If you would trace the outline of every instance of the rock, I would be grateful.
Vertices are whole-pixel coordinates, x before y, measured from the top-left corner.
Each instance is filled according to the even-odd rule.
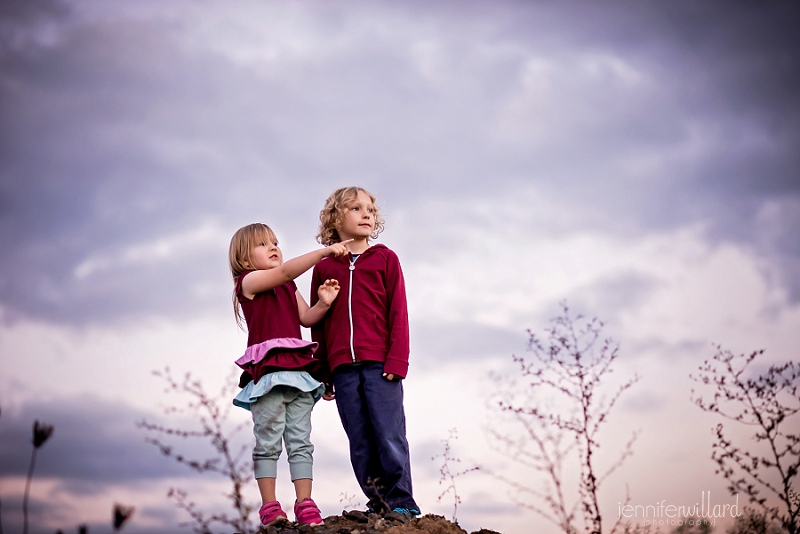
[[[456,524],[449,521],[442,516],[432,514],[428,514],[412,520],[409,524],[401,527],[395,527],[403,530],[398,530],[390,529],[386,534],[468,534]]]
[[[350,520],[357,521],[359,523],[368,523],[369,520],[367,514],[358,510],[353,510],[349,511],[343,511],[343,517]]]
[[[395,514],[401,517],[397,519],[388,513],[385,519],[376,514],[367,515],[360,511],[343,512],[343,516],[329,516],[324,519],[324,524],[312,527],[289,522],[260,530],[257,534],[468,534],[465,530],[441,516],[429,514],[410,520],[400,514]],[[498,532],[487,529],[481,529],[471,534],[502,534]]]

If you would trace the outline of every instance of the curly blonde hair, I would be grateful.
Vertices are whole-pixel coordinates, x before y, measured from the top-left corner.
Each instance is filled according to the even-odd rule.
[[[240,304],[236,294],[236,288],[240,275],[246,271],[253,270],[251,258],[251,253],[254,247],[261,243],[277,243],[277,237],[270,227],[262,223],[253,223],[237,230],[231,240],[229,248],[229,264],[234,286],[232,297],[233,307],[237,323],[243,330],[245,323]]]
[[[364,192],[370,199],[374,208],[375,229],[369,237],[375,240],[384,229],[384,220],[380,217],[380,213],[376,203],[376,197],[366,190],[360,187],[351,186],[335,190],[327,199],[324,207],[320,212],[320,223],[317,241],[323,245],[328,246],[341,241],[338,231],[346,212],[346,204],[357,198],[359,192]]]

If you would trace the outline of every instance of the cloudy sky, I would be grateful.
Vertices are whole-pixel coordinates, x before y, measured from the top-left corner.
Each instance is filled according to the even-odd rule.
[[[288,258],[314,248],[319,208],[332,189],[356,183],[374,192],[387,222],[380,240],[398,253],[406,275],[412,330],[412,362],[405,392],[416,492],[424,512],[452,515],[452,497],[438,501],[441,442],[457,427],[453,450],[465,466],[480,465],[499,473],[519,473],[520,466],[500,455],[487,439],[488,429],[512,432],[492,412],[493,377],[511,372],[511,354],[525,354],[528,328],[541,333],[565,298],[574,313],[600,317],[621,346],[617,377],[640,375],[612,416],[602,450],[608,464],[635,430],[634,456],[609,479],[601,499],[609,518],[629,493],[632,504],[693,503],[710,490],[716,502],[731,502],[710,458],[713,420],[691,404],[689,374],[721,344],[736,353],[765,348],[763,364],[797,358],[800,328],[800,9],[795,3],[696,2],[404,1],[195,1],[7,0],[0,4],[0,495],[5,528],[18,526],[34,418],[56,425],[54,436],[40,451],[32,490],[33,532],[69,531],[86,522],[94,532],[110,531],[110,508],[115,501],[138,507],[126,532],[175,532],[184,518],[164,496],[171,485],[186,488],[208,509],[223,506],[225,485],[212,477],[194,477],[147,445],[136,421],[159,419],[173,399],[152,371],[169,366],[177,376],[190,371],[212,391],[224,386],[247,340],[233,322],[226,254],[229,237],[242,225],[261,220],[274,228]],[[458,478],[460,523],[468,529],[490,528],[510,534],[553,531],[494,478],[479,472]],[[315,496],[325,515],[337,513],[358,491],[347,464],[345,439],[332,404],[322,403],[314,411],[316,462]],[[286,469],[279,487],[287,507],[291,499]],[[232,423],[248,423],[246,411],[231,411]],[[307,274],[297,284],[307,295]]]

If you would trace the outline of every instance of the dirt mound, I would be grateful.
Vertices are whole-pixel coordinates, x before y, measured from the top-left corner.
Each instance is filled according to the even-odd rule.
[[[259,534],[468,534],[465,530],[441,516],[428,514],[409,521],[391,517],[385,518],[375,514],[367,515],[361,512],[343,512],[342,516],[330,516],[324,519],[324,524],[312,527],[289,522],[260,529]],[[502,534],[492,530],[482,529],[471,534]]]

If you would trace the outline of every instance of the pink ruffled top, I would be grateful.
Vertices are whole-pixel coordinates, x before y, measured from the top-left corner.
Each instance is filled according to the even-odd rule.
[[[297,338],[286,338],[275,338],[247,347],[245,354],[234,362],[244,371],[240,379],[239,386],[244,388],[252,379],[255,383],[266,374],[284,370],[314,372],[319,368],[320,362],[312,357],[318,346],[318,343]]]

